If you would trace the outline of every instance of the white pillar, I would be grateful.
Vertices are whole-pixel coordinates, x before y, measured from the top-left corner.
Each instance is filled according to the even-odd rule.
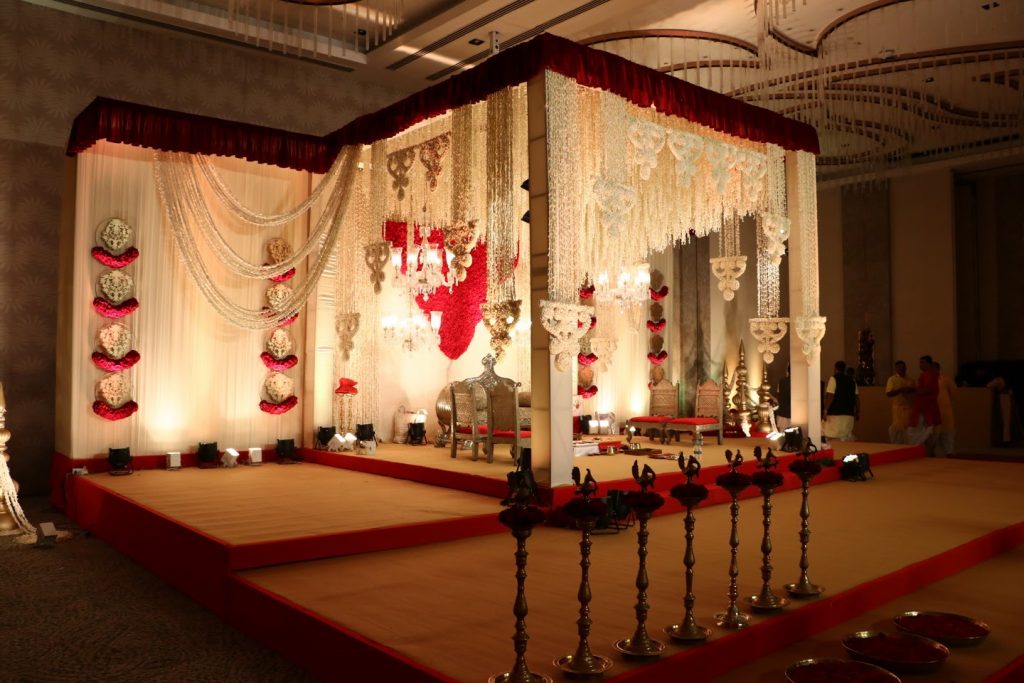
[[[574,371],[557,372],[549,348],[549,336],[541,322],[540,301],[548,298],[548,176],[547,161],[545,83],[542,74],[528,81],[528,116],[530,199],[530,293],[529,302],[532,322],[531,331],[531,442],[532,464],[538,481],[547,482],[553,487],[571,483],[571,472],[574,462],[572,446],[572,425],[573,399],[576,389]]]
[[[813,329],[820,319],[818,305],[816,191],[811,181],[809,189],[801,186],[800,168],[804,170],[804,184],[809,183],[807,164],[813,177],[814,156],[806,153],[786,151],[786,181],[788,213],[791,224],[788,261],[789,275],[789,314],[791,319],[790,344],[791,372],[791,407],[793,424],[801,427],[814,444],[821,444],[821,406],[820,337],[814,339]],[[800,330],[802,323],[809,331],[801,334]]]

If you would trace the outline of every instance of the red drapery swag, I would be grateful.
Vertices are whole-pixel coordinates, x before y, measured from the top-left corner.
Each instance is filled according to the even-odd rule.
[[[789,150],[801,150],[817,154],[820,150],[815,128],[770,111],[725,96],[599,50],[589,48],[549,34],[545,34],[500,53],[480,65],[371,114],[364,115],[323,138],[101,98],[95,99],[74,121],[67,149],[68,156],[77,154],[102,139],[164,150],[229,156],[323,174],[344,144],[367,144],[390,137],[419,122],[441,114],[450,109],[482,100],[495,91],[525,82],[547,70],[570,77],[581,84],[614,93],[641,107],[653,106],[662,113],[687,119],[724,133],[757,142],[772,143]]]

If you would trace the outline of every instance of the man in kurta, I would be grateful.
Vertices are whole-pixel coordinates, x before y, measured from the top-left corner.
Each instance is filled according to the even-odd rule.
[[[828,438],[843,440],[850,440],[854,438],[853,431],[855,421],[859,416],[859,399],[856,383],[846,372],[846,362],[837,360],[834,367],[834,375],[828,380],[823,411],[825,416],[824,427],[824,435]]]
[[[906,376],[907,368],[905,361],[900,360],[894,364],[894,373],[887,381],[885,391],[891,402],[891,423],[889,427],[889,437],[891,443],[906,443],[906,430],[910,425],[910,421],[916,389],[915,381]]]
[[[938,391],[937,400],[940,417],[940,424],[936,427],[935,450],[937,455],[948,456],[954,454],[954,443],[955,423],[952,402],[952,395],[955,390],[955,385],[952,379],[941,371],[940,363],[934,363],[934,367],[938,377]]]

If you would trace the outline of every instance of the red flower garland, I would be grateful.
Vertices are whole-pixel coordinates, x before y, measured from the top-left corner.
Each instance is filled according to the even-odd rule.
[[[354,395],[358,394],[358,390],[356,389],[357,381],[343,377],[339,379],[339,385],[334,392],[337,394],[343,394]]]
[[[592,298],[595,292],[595,288],[593,285],[589,285],[580,288],[579,293],[579,297],[582,299],[588,299]]]
[[[296,313],[283,320],[278,324],[282,327],[286,327],[294,323],[300,315],[297,311]],[[262,309],[263,314],[266,318],[270,318],[274,317],[275,313],[273,310],[265,306]]]
[[[93,258],[102,264],[110,268],[117,269],[123,268],[137,259],[139,255],[139,251],[134,247],[130,247],[123,253],[119,255],[114,255],[98,245],[91,249],[91,254]]]
[[[288,370],[295,366],[298,362],[298,358],[294,355],[289,355],[282,359],[275,359],[269,352],[261,352],[260,358],[268,369],[278,371]]]
[[[92,362],[99,368],[108,372],[114,372],[126,370],[134,366],[141,358],[139,353],[134,350],[130,350],[122,359],[112,359],[104,354],[97,352],[93,352],[91,356]]]
[[[659,290],[655,290],[652,288],[650,288],[650,298],[655,301],[659,301],[664,299],[668,295],[669,291],[669,287],[667,285],[663,285]]]
[[[589,353],[585,354],[581,352],[578,355],[577,359],[579,364],[583,366],[590,366],[600,358],[594,353]]]
[[[281,283],[290,280],[295,276],[296,272],[295,268],[291,268],[283,273],[275,276],[270,277],[269,280],[276,283]]]
[[[107,318],[111,318],[115,319],[124,317],[136,311],[139,306],[139,302],[133,297],[119,304],[114,304],[101,297],[94,297],[92,304],[97,313]]]
[[[656,334],[661,332],[665,329],[666,325],[666,320],[663,318],[657,321],[647,320],[646,325],[648,330],[652,333]]]
[[[282,414],[287,412],[296,406],[298,402],[298,397],[293,395],[282,402],[278,404],[272,403],[262,399],[259,404],[260,410],[266,413],[276,415]]]
[[[666,351],[662,350],[656,354],[650,351],[647,355],[648,360],[653,364],[660,365],[664,362],[668,355]]]
[[[593,397],[598,391],[597,385],[592,385],[585,388],[581,385],[578,385],[577,390],[577,394],[583,398],[586,399]]]
[[[94,413],[103,418],[112,421],[120,420],[128,417],[135,413],[138,409],[138,404],[131,400],[118,408],[111,407],[102,401],[96,400],[92,405],[92,409]]]

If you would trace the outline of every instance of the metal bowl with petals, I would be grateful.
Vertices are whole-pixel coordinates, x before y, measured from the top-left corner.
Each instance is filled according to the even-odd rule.
[[[792,683],[900,683],[900,678],[894,674],[880,667],[865,662],[830,658],[817,658],[801,660],[789,666],[785,672],[787,680]]]
[[[848,635],[842,642],[843,646],[854,659],[877,665],[896,673],[929,673],[939,669],[949,656],[949,648],[933,640],[908,633],[890,634],[874,631],[862,631]]]
[[[966,647],[977,646],[988,636],[991,630],[987,624],[966,616],[952,613],[908,611],[894,618],[895,625],[903,631],[939,642],[948,647]]]

